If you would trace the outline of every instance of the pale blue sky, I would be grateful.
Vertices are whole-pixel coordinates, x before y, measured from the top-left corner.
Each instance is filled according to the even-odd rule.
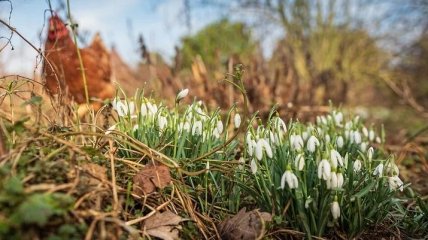
[[[103,39],[108,46],[115,45],[117,50],[128,63],[135,63],[139,56],[137,49],[136,41],[139,33],[142,33],[150,51],[157,51],[167,58],[171,58],[174,53],[174,46],[179,44],[181,37],[189,33],[184,20],[182,0],[126,0],[122,1],[114,0],[73,0],[71,4],[72,14],[79,23],[79,30],[88,31],[93,35],[96,31],[100,32]],[[45,10],[49,8],[46,0],[12,0],[13,8],[10,24],[36,46],[43,48],[43,42],[46,35],[46,20],[49,15]],[[16,34],[12,40],[15,50],[11,51],[11,46],[1,52],[0,61],[6,63],[6,73],[19,73],[32,74],[35,65],[37,53],[24,43]],[[192,13],[192,32],[195,32],[207,24],[222,17],[221,13],[214,9],[208,8],[202,8]],[[0,2],[0,15],[1,19],[7,19],[9,11],[9,3]],[[57,2],[52,0],[53,8],[57,9]],[[5,36],[5,32],[2,28],[0,35]],[[132,32],[129,28],[129,21],[132,25]],[[65,12],[60,12],[60,16],[64,16]],[[2,39],[0,43],[5,43]]]

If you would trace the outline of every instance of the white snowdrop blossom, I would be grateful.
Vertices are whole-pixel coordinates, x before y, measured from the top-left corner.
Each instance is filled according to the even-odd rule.
[[[305,201],[305,208],[308,209],[309,208],[309,204],[313,202],[313,200],[309,195],[308,197]]]
[[[166,117],[162,116],[159,116],[158,119],[158,124],[159,128],[161,131],[164,130],[167,125],[168,122]]]
[[[241,122],[241,118],[240,114],[236,113],[234,117],[234,125],[236,129],[240,127]]]
[[[384,168],[386,174],[390,176],[398,176],[399,174],[399,169],[397,165],[393,162],[390,162],[386,163],[386,164]]]
[[[285,123],[281,118],[277,117],[275,122],[275,126],[276,128],[284,133],[287,132],[287,128]]]
[[[201,121],[197,121],[193,123],[192,130],[192,135],[194,136],[198,136],[202,135],[202,123]]]
[[[336,197],[331,206],[331,212],[334,220],[338,219],[340,216],[340,209],[339,202],[338,204]]]
[[[219,132],[218,128],[214,128],[212,135],[216,138],[219,139],[221,134]]]
[[[325,138],[326,143],[330,143],[331,139],[329,134],[327,134],[326,133]]]
[[[308,131],[306,131],[302,133],[302,137],[305,142],[308,138],[309,136],[309,135]]]
[[[298,188],[298,180],[295,174],[290,170],[286,170],[282,176],[281,180],[281,184],[280,188],[283,189],[285,188],[285,183],[287,183],[287,184],[290,189],[294,189]]]
[[[217,122],[217,126],[216,127],[220,135],[222,133],[224,128],[223,125],[222,121],[220,120],[218,121]]]
[[[327,189],[334,189],[338,188],[338,183],[337,174],[335,172],[331,172],[330,177],[328,180],[326,180]]]
[[[314,136],[313,136],[309,137],[309,138],[307,142],[307,149],[308,151],[313,153],[314,152],[315,152],[317,146],[321,145],[320,144],[319,140]]]
[[[336,174],[337,176],[337,186],[338,188],[342,188],[342,187],[344,183],[344,177],[342,173],[340,172]]]
[[[365,127],[363,127],[362,130],[363,135],[366,137],[368,137],[369,133],[367,128]]]
[[[361,135],[359,131],[354,131],[353,133],[353,137],[354,141],[356,144],[360,144],[362,140]]]
[[[261,140],[262,140],[261,138],[259,141],[258,139],[255,149],[255,155],[258,160],[262,160],[263,156],[263,145]]]
[[[257,172],[257,168],[258,170],[257,164],[254,158],[253,158],[250,163],[250,167],[253,174],[256,174]]]
[[[375,138],[375,132],[372,130],[369,131],[369,136],[368,137],[370,141],[373,141]]]
[[[367,152],[367,154],[369,162],[371,162],[373,157],[374,150],[373,147],[370,147]]]
[[[318,178],[321,179],[328,180],[330,178],[331,172],[331,168],[330,164],[326,159],[322,159],[318,166]]]
[[[148,109],[146,105],[146,103],[142,103],[140,109],[140,115],[142,116],[146,116],[148,113]]]
[[[304,144],[303,141],[302,137],[299,135],[294,135],[294,134],[290,136],[290,141],[291,145],[294,150],[300,150],[302,149]]]
[[[391,176],[393,177],[388,177],[388,181],[390,189],[393,190],[400,189],[398,190],[403,191],[404,185],[404,184],[401,179],[397,176]]]
[[[333,149],[330,151],[331,165],[335,170],[337,167],[339,163],[339,166],[343,166],[344,165],[343,163],[343,159],[339,152],[338,152],[334,149]]]
[[[123,117],[129,114],[129,115],[133,115],[135,110],[135,106],[134,102],[130,101],[132,102],[128,103],[125,101],[116,100],[115,104],[113,104],[113,108],[116,110],[117,114],[121,117]]]
[[[189,91],[190,90],[186,88],[186,89],[181,90],[177,95],[176,99],[176,103],[177,102],[184,98],[188,95]]]
[[[336,141],[337,146],[338,148],[342,148],[344,145],[344,140],[342,136],[338,136],[337,140]]]
[[[360,160],[358,158],[353,164],[354,173],[355,172],[359,172],[361,170],[362,166],[362,164]]]
[[[375,141],[380,144],[382,142],[380,137],[376,137]]]
[[[334,115],[334,119],[336,126],[342,126],[343,117],[343,113],[341,112],[336,112],[338,113],[333,113]]]
[[[273,156],[273,153],[271,148],[268,142],[264,139],[259,139],[257,142],[255,151],[256,157],[259,161],[260,160],[263,158],[263,151],[265,151],[267,156],[270,158],[274,157]]]
[[[375,169],[373,173],[373,175],[381,177],[383,174],[383,170],[384,166],[381,162]]]
[[[363,142],[360,144],[360,148],[361,152],[366,152],[368,144],[366,143],[368,142]]]
[[[295,166],[299,171],[302,171],[304,169],[305,163],[304,155],[301,153],[299,154],[295,157],[295,162],[294,160]]]

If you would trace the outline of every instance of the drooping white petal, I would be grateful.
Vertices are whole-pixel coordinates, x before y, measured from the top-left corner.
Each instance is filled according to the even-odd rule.
[[[400,189],[398,190],[403,191],[404,185],[404,184],[401,179],[397,176],[391,176],[393,177],[388,177],[388,181],[390,189],[393,190]]]
[[[303,154],[298,154],[295,158],[295,167],[300,171],[302,171],[304,168],[305,164],[305,160]]]
[[[373,175],[381,177],[383,174],[383,168],[384,166],[381,162],[375,169],[373,173]]]
[[[179,101],[188,95],[189,91],[190,90],[186,88],[186,89],[181,90],[177,95],[176,100],[177,101]]]
[[[318,178],[321,179],[328,180],[330,178],[331,172],[331,168],[330,164],[326,159],[322,159],[318,166]]]
[[[362,166],[362,164],[360,160],[358,158],[353,164],[354,173],[355,172],[359,172],[361,170]]]
[[[337,140],[336,141],[337,146],[338,148],[342,148],[344,144],[344,140],[342,136],[338,136]]]
[[[254,158],[251,160],[250,166],[252,173],[255,174],[257,173],[257,168],[258,170],[257,164]]]
[[[335,220],[338,219],[340,216],[340,207],[338,202],[337,201],[333,201],[332,205],[331,206],[331,212],[334,220],[335,218]]]
[[[239,128],[241,123],[241,117],[237,112],[234,117],[234,124],[235,128]]]
[[[319,140],[314,136],[310,136],[307,142],[307,149],[308,151],[313,153],[314,152],[315,152],[317,146],[321,145],[320,144]]]

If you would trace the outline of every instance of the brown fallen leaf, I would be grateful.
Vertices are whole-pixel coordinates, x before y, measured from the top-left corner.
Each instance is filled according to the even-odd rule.
[[[172,240],[179,239],[179,230],[181,230],[181,226],[178,224],[182,221],[184,221],[184,219],[168,210],[162,213],[158,212],[144,221],[143,229],[148,235],[159,238],[165,240]]]
[[[242,208],[235,216],[226,220],[219,224],[219,231],[221,239],[230,240],[238,240],[236,239],[244,240],[248,240],[259,239],[264,233],[264,226],[265,222],[272,220],[271,214],[264,212],[260,212],[256,209],[246,213],[246,208]]]
[[[133,192],[138,195],[149,194],[155,191],[157,188],[162,189],[171,183],[171,179],[170,172],[168,167],[162,164],[155,164],[149,163],[140,171],[134,176],[133,181]]]

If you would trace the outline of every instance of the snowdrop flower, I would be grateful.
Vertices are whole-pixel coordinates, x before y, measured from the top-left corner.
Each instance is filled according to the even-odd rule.
[[[260,160],[263,158],[263,150],[265,151],[267,156],[270,158],[274,157],[273,156],[273,153],[271,148],[268,142],[264,139],[259,139],[257,142],[255,151],[256,157],[259,161]]]
[[[239,128],[241,123],[241,118],[239,114],[237,112],[234,117],[234,124],[235,128]]]
[[[147,102],[146,105],[148,112],[149,115],[153,115],[157,113],[158,112],[158,108],[156,104],[153,104],[149,102]]]
[[[404,185],[401,179],[397,176],[392,176],[394,177],[388,177],[388,181],[390,189],[393,190],[399,189],[400,191],[404,191],[403,190]]]
[[[365,137],[368,137],[369,134],[367,129],[365,126],[362,128],[362,132]]]
[[[113,106],[113,107],[116,111],[120,117],[123,117],[129,114],[129,115],[133,115],[134,111],[134,106],[135,108],[134,102],[130,102],[129,104],[125,101],[123,101],[117,100]]]
[[[223,129],[223,124],[221,120],[220,120],[218,121],[217,122],[217,126],[216,127],[220,135],[222,133],[224,128]]]
[[[305,201],[305,208],[308,209],[309,208],[309,204],[313,202],[313,200],[309,195],[308,197]]]
[[[382,163],[380,163],[375,169],[373,173],[373,175],[381,177],[383,174],[383,167],[384,167]]]
[[[373,141],[375,138],[375,132],[372,130],[369,131],[369,136],[368,136],[370,141]]]
[[[294,134],[290,136],[290,141],[291,145],[294,150],[300,150],[302,149],[304,144],[303,145],[303,140],[301,136],[299,135],[294,135]]]
[[[190,90],[186,88],[186,89],[181,90],[177,95],[176,100],[176,102],[178,102],[182,99],[188,95],[189,91]]]
[[[256,174],[257,170],[258,169],[257,164],[254,158],[251,160],[250,167],[253,174]]]
[[[337,174],[335,172],[331,172],[330,178],[327,180],[326,181],[327,189],[334,189],[338,188],[338,183]]]
[[[212,135],[216,138],[218,138],[216,139],[220,138],[220,134],[218,130],[218,128],[214,128]]]
[[[345,129],[348,130],[350,130],[352,126],[352,122],[348,121],[345,125]]]
[[[147,103],[142,103],[140,108],[140,112],[141,116],[146,116],[148,114],[148,110],[146,104]]]
[[[398,176],[399,174],[399,169],[397,165],[393,162],[388,162],[385,166],[385,173],[391,176]]]
[[[340,207],[338,202],[337,201],[337,196],[336,196],[334,201],[333,202],[331,206],[331,212],[334,220],[338,219],[340,216]]]
[[[190,130],[190,123],[186,121],[183,126],[183,130],[189,132]]]
[[[280,188],[283,189],[285,188],[285,183],[287,183],[288,187],[291,189],[296,189],[298,186],[298,180],[295,174],[288,169],[289,170],[286,170],[282,176],[281,180],[281,184]]]
[[[159,128],[161,131],[164,130],[164,129],[167,125],[168,122],[166,117],[162,116],[159,116],[158,119],[158,124]]]
[[[360,145],[360,149],[362,152],[366,152],[367,148],[367,144],[368,146],[367,142],[362,142]]]
[[[340,172],[336,174],[337,176],[337,186],[338,188],[342,188],[342,187],[344,183],[344,178],[342,172]]]
[[[285,123],[281,118],[277,117],[276,116],[275,126],[278,130],[283,132],[283,133],[287,132],[287,128]]]
[[[344,144],[344,140],[342,136],[338,136],[337,140],[336,141],[337,146],[338,148],[342,148]]]
[[[305,161],[304,157],[302,153],[298,154],[295,158],[295,162],[294,160],[295,166],[299,171],[302,171],[305,165]]]
[[[254,148],[254,146],[251,134],[249,132],[246,137],[247,151],[247,153],[250,155],[248,156],[253,156]]]
[[[342,112],[336,112],[338,113],[333,113],[334,115],[334,119],[336,126],[341,126],[342,124],[343,119],[343,115]]]
[[[374,150],[373,147],[370,147],[367,152],[369,162],[371,162],[373,157]]]
[[[309,135],[308,131],[306,131],[302,133],[302,137],[305,142],[308,138],[309,136]]]
[[[201,121],[197,121],[193,124],[192,131],[192,135],[196,136],[198,135],[202,135],[202,123]]]
[[[337,168],[338,164],[341,166],[343,166],[343,160],[340,154],[340,153],[333,149],[330,152],[331,166],[335,169]]]
[[[321,116],[320,120],[321,118],[321,122],[323,125],[327,125],[327,118],[326,120],[325,116]]]
[[[326,159],[322,159],[318,166],[318,178],[321,179],[328,180],[330,178],[331,172],[331,168],[330,164]]]
[[[361,170],[362,166],[362,164],[360,160],[358,158],[353,164],[354,173],[355,172],[359,172]]]
[[[360,144],[362,140],[361,138],[361,134],[357,131],[354,131],[353,138],[354,138],[354,142],[357,144]]]
[[[314,136],[311,136],[308,141],[307,144],[307,149],[308,151],[313,153],[314,151],[315,153],[316,147],[317,146],[321,145],[320,144],[319,140]]]
[[[376,137],[375,141],[376,139],[376,142],[380,144],[382,142],[380,137]]]
[[[329,134],[326,134],[325,137],[325,141],[326,143],[330,143],[331,139]]]

